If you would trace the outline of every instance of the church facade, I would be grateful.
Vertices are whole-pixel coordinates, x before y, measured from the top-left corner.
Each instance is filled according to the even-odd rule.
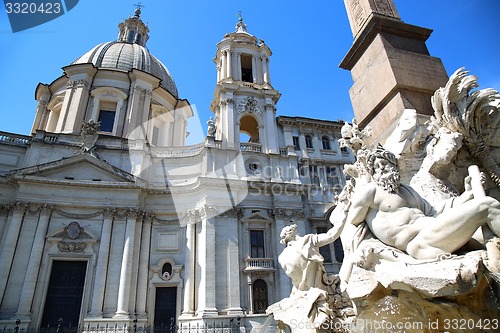
[[[38,103],[31,136],[0,132],[0,327],[33,329],[62,326],[85,329],[127,327],[172,327],[221,323],[256,332],[266,319],[267,306],[289,295],[292,285],[276,260],[283,247],[278,241],[282,227],[295,223],[300,234],[325,232],[329,225],[325,215],[345,183],[342,165],[354,162],[353,152],[339,146],[340,130],[344,122],[275,115],[280,94],[271,84],[270,48],[248,32],[241,17],[234,32],[225,35],[217,45],[215,90],[211,108],[215,118],[207,121],[207,139],[196,145],[185,145],[187,120],[194,114],[188,100],[180,98],[173,79],[165,66],[146,49],[149,30],[136,10],[135,15],[120,23],[117,41],[99,44],[63,69],[64,74],[49,84],[39,84],[35,91]],[[321,249],[327,270],[337,273],[342,259],[342,245],[336,243]]]

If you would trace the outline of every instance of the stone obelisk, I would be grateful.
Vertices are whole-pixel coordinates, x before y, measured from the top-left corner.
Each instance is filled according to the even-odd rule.
[[[371,143],[384,142],[387,136],[396,125],[401,115],[405,109],[416,109],[418,114],[433,115],[430,99],[436,89],[446,84],[448,76],[440,59],[430,55],[425,42],[433,30],[408,24],[402,21],[397,11],[393,0],[344,0],[354,39],[352,46],[340,64],[341,68],[350,70],[354,82],[349,92],[355,116],[360,127],[371,126],[373,133]]]

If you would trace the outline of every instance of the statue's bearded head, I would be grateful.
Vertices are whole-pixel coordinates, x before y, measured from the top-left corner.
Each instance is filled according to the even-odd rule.
[[[400,185],[400,175],[396,156],[389,151],[384,149],[380,144],[376,150],[369,155],[367,159],[367,167],[375,182],[385,190],[391,193],[397,193]]]
[[[285,244],[285,245],[290,241],[295,239],[297,234],[296,230],[297,226],[296,224],[293,224],[289,226],[285,226],[282,230],[280,234],[280,239],[281,237],[280,243]]]

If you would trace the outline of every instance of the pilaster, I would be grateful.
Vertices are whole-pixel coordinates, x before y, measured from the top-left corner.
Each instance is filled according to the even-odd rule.
[[[19,305],[15,317],[21,320],[27,320],[31,319],[31,307],[36,285],[39,270],[42,258],[43,250],[45,243],[45,238],[53,207],[46,205],[40,208],[39,218],[37,227],[32,245],[32,248],[24,281],[21,293]]]
[[[4,231],[5,235],[0,254],[0,303],[1,303],[9,277],[10,268],[13,260],[23,220],[27,205],[22,203],[15,203],[12,208],[12,212],[8,219],[6,231]]]
[[[117,309],[114,318],[123,319],[129,319],[129,311],[130,289],[131,278],[132,272],[133,254],[135,235],[135,231],[138,215],[139,215],[137,211],[128,211],[127,218],[125,236],[125,241],[120,274],[120,280],[118,294]]]
[[[216,316],[218,313],[216,306],[216,276],[215,247],[215,218],[213,217],[208,218],[207,216],[202,217],[201,228],[198,238],[198,254],[200,259],[198,262],[200,269],[200,277],[198,289],[198,307],[196,313],[199,316],[203,317]]]
[[[102,228],[98,255],[95,273],[94,286],[91,302],[89,317],[93,317],[97,318],[102,317],[102,312],[108,266],[112,231],[113,219],[116,211],[107,208],[103,213],[103,224]]]
[[[152,227],[153,217],[148,215],[144,217],[142,226],[141,241],[137,287],[136,306],[136,310],[138,319],[146,319],[147,315],[146,311],[148,290],[149,274],[150,269],[149,265],[150,261],[151,241],[151,231]]]

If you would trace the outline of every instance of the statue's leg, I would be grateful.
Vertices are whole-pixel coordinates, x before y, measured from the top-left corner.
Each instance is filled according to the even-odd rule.
[[[484,198],[473,199],[462,204],[446,210],[439,215],[432,219],[423,217],[414,222],[418,224],[420,231],[415,238],[408,243],[407,252],[414,257],[418,259],[432,259],[441,253],[452,253],[458,249],[466,243],[480,226],[487,223],[495,233],[500,232],[500,203],[496,200],[490,197],[482,197]]]

